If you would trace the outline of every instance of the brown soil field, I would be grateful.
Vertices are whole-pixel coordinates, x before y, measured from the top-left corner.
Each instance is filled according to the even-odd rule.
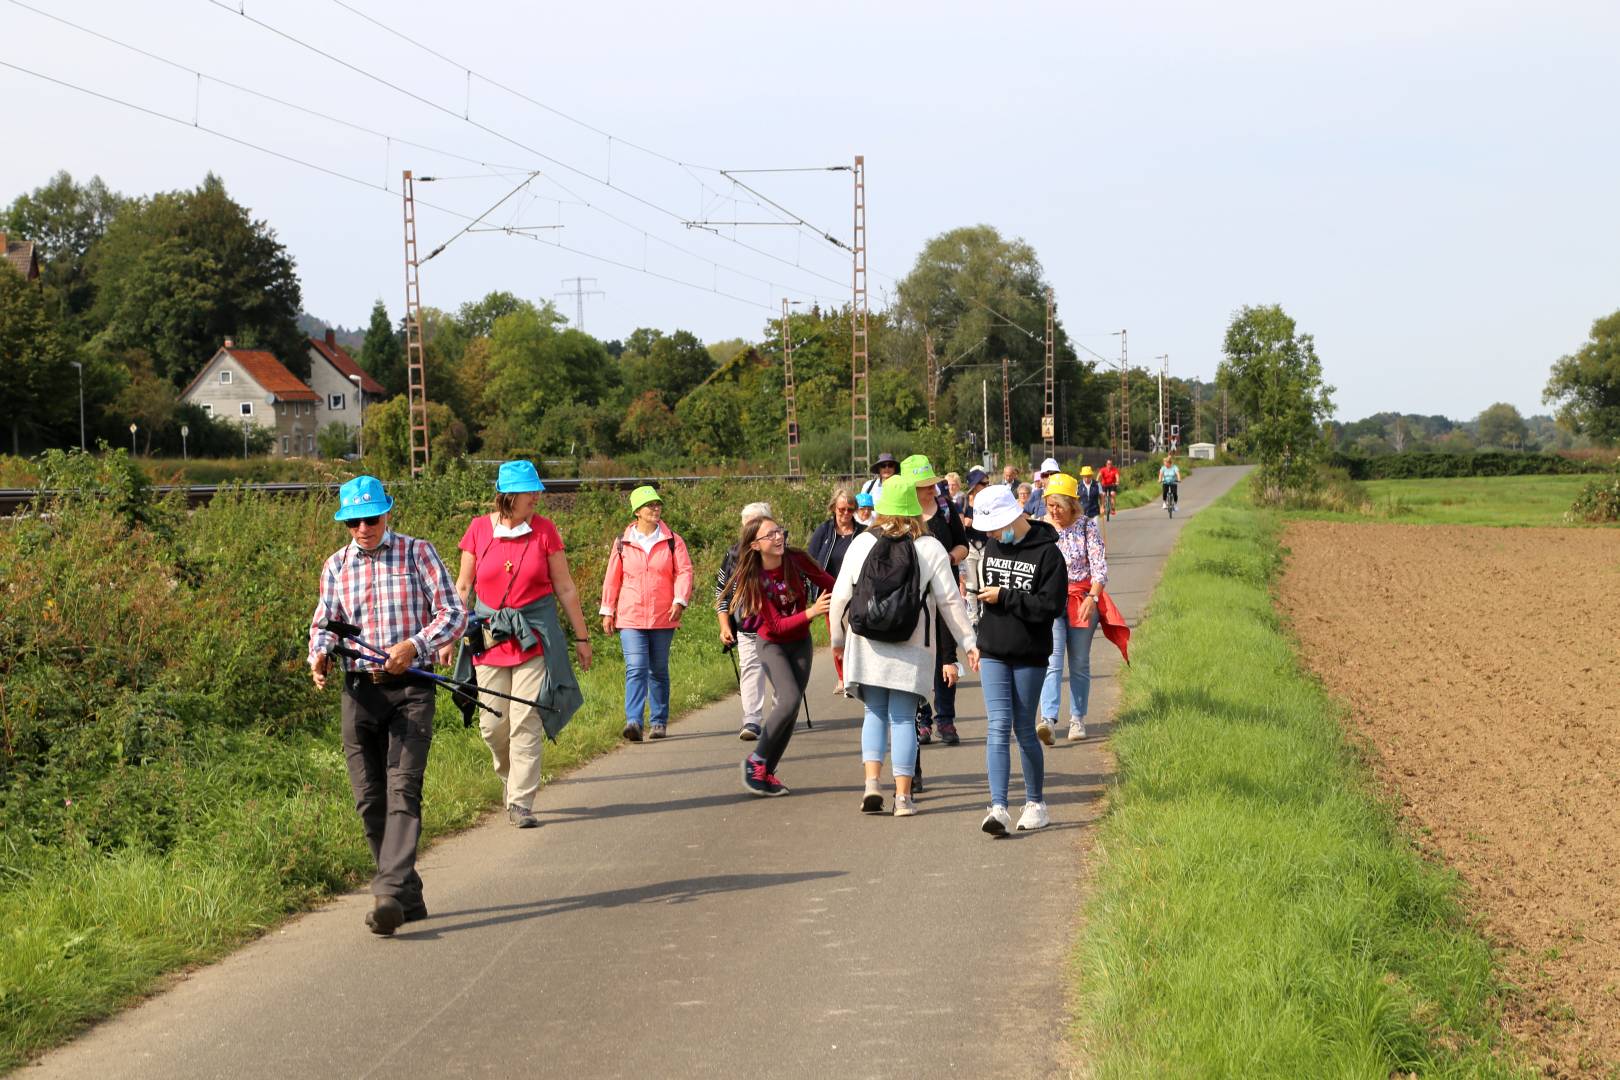
[[[1460,873],[1511,986],[1504,1021],[1549,1076],[1609,1076],[1620,1070],[1620,661],[1614,634],[1620,621],[1620,531],[1296,522],[1284,534],[1289,553],[1278,597],[1312,669],[1352,711],[1352,725],[1376,752],[1375,766],[1422,847]]]

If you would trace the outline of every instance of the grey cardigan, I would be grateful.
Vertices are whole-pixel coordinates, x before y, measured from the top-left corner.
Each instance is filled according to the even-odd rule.
[[[940,615],[963,653],[976,648],[976,637],[952,573],[949,557],[937,539],[926,535],[914,541],[924,593],[924,612],[911,638],[904,642],[874,642],[852,632],[847,625],[847,610],[858,578],[876,539],[869,531],[855,538],[846,553],[830,599],[831,645],[844,648],[844,678],[847,688],[859,698],[862,685],[905,691],[927,699],[932,694],[937,660],[932,635],[935,613]]]

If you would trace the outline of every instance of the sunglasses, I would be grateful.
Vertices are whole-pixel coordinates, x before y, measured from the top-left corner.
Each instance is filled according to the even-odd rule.
[[[361,527],[367,527],[374,526],[381,521],[381,515],[361,518],[353,518],[347,519],[345,523],[351,531]]]

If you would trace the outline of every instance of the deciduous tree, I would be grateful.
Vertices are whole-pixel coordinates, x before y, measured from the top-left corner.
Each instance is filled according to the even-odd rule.
[[[1588,341],[1572,354],[1564,356],[1555,363],[1543,395],[1543,401],[1558,406],[1558,421],[1575,434],[1584,434],[1609,445],[1620,439],[1620,310],[1594,321]]]
[[[60,421],[69,408],[76,408],[75,374],[69,365],[69,354],[46,308],[41,290],[7,265],[0,264],[0,422],[10,429],[12,454],[21,453],[23,431],[36,432]]]
[[[1330,414],[1333,388],[1325,384],[1311,334],[1298,333],[1295,322],[1279,305],[1246,306],[1234,315],[1225,334],[1224,359],[1219,366],[1218,383],[1228,391],[1232,406],[1246,418],[1248,426],[1241,439],[1244,449],[1258,459],[1257,489],[1269,501],[1280,501],[1286,492],[1303,488],[1311,479],[1313,466],[1324,450],[1317,425]]]

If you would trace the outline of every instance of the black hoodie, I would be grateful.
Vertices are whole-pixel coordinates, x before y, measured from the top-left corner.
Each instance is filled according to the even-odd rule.
[[[996,534],[989,534],[980,574],[983,586],[1000,586],[1001,592],[998,603],[984,605],[978,629],[978,645],[983,655],[1015,665],[1046,665],[1053,650],[1053,623],[1067,603],[1067,572],[1054,527],[1034,520],[1023,539],[1012,544],[1003,544]]]

